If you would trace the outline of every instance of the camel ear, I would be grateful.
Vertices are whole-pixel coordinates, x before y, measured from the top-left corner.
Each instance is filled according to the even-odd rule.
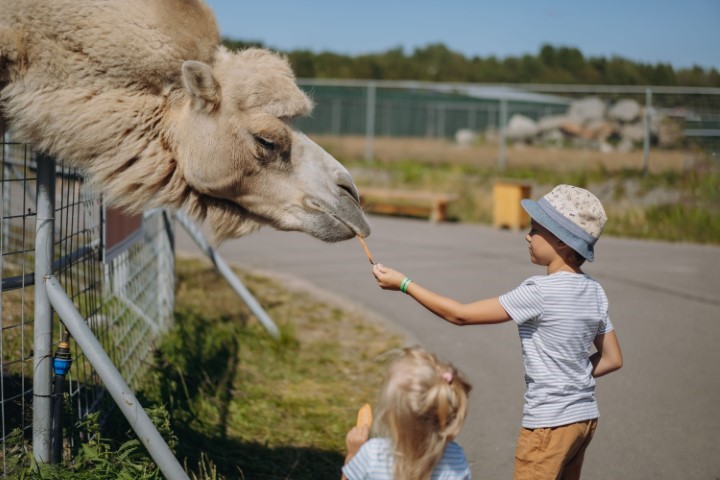
[[[220,103],[220,86],[214,77],[210,66],[205,63],[197,61],[185,61],[182,66],[182,79],[185,87],[193,97],[193,106],[198,109],[208,112],[215,110]]]

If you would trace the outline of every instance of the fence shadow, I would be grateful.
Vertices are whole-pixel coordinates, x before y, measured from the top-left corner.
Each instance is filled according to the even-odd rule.
[[[205,442],[205,452],[218,469],[218,473],[228,480],[286,480],[303,480],[336,479],[341,478],[341,467],[343,463],[343,456],[336,452],[326,451],[319,449],[287,446],[273,447],[254,443],[231,441],[216,439],[198,438]],[[187,452],[187,462],[189,466],[198,465],[199,458],[196,452]]]

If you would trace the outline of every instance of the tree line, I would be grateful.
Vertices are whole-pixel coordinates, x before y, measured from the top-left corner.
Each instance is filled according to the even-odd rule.
[[[309,50],[296,50],[281,52],[287,56],[298,78],[367,79],[390,80],[413,80],[439,82],[578,84],[593,85],[648,85],[669,86],[720,87],[720,74],[716,68],[695,67],[678,69],[667,63],[648,64],[636,62],[620,57],[585,57],[578,48],[544,44],[536,55],[511,56],[501,59],[494,56],[484,57],[474,56],[469,58],[462,54],[451,50],[441,42],[414,49],[409,55],[401,47],[389,49],[384,52],[352,56],[328,52],[315,53]],[[265,47],[261,42],[225,39],[222,44],[231,49],[241,49],[251,47]]]

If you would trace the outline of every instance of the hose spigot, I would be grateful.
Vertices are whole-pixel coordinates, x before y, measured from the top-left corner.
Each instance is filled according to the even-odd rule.
[[[53,359],[53,366],[55,375],[65,375],[69,370],[71,366],[72,362],[71,356],[70,354],[69,343],[65,341],[61,341],[58,345],[55,355]]]

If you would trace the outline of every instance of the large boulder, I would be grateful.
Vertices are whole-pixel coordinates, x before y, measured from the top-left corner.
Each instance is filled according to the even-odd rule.
[[[599,97],[588,97],[571,102],[568,112],[568,115],[576,119],[583,124],[593,120],[604,119],[606,112],[606,105]]]
[[[633,124],[624,125],[621,129],[620,134],[623,139],[626,139],[634,143],[638,143],[644,140],[645,133],[645,129],[643,123],[637,123]]]
[[[531,118],[518,114],[514,114],[510,119],[506,128],[505,134],[507,138],[512,140],[527,141],[535,137],[539,131],[537,123]]]
[[[470,129],[459,129],[455,134],[455,141],[458,145],[463,146],[469,146],[477,143],[479,137],[477,133]]]
[[[608,111],[608,116],[610,119],[619,121],[625,123],[630,123],[639,119],[641,115],[642,111],[640,104],[636,101],[632,99],[622,99],[614,104]]]

